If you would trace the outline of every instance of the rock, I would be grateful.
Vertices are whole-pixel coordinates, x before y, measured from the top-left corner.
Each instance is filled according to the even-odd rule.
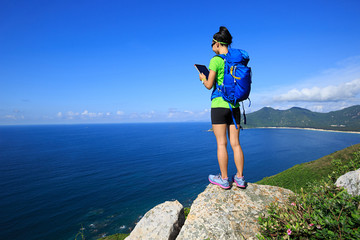
[[[259,231],[260,227],[257,221],[258,217],[267,213],[266,208],[270,203],[276,201],[284,204],[293,192],[289,190],[278,187],[254,184],[249,183],[247,189],[238,189],[234,183],[230,190],[225,190],[215,185],[210,184],[203,193],[199,194],[193,203],[189,214],[186,221],[179,234],[176,240],[188,240],[209,239],[214,240],[257,239],[256,235]]]
[[[338,178],[335,184],[336,186],[343,187],[347,190],[349,194],[356,195],[360,195],[360,169],[353,171],[347,173],[343,175]]]
[[[180,230],[183,225],[185,220],[184,209],[182,205],[177,201],[168,201],[158,205],[153,208],[147,212],[144,216],[138,223],[126,240],[160,240],[164,239],[169,240],[175,240]]]

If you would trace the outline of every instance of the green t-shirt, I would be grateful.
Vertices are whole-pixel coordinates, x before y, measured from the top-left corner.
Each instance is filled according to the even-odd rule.
[[[223,83],[224,77],[224,61],[221,57],[217,57],[215,56],[210,60],[209,69],[214,71],[216,72],[216,76],[215,80],[219,86],[220,85]],[[223,99],[222,97],[218,97],[213,99],[211,104],[211,108],[229,108],[229,103],[224,100]],[[239,104],[235,104],[237,105],[235,106],[231,104],[232,108],[236,108],[239,107]],[[213,88],[216,88],[216,84],[215,83]]]

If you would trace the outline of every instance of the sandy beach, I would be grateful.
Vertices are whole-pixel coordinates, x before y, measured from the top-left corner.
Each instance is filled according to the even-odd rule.
[[[293,129],[306,130],[317,131],[334,132],[349,133],[356,134],[360,134],[360,132],[354,131],[347,131],[331,130],[322,129],[310,128],[305,128],[289,127],[255,127],[261,129],[265,128],[272,129]]]

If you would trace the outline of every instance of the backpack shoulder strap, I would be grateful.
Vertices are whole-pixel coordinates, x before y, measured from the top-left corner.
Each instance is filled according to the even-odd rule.
[[[215,57],[219,57],[223,59],[225,59],[226,56],[223,54],[219,54],[214,56]]]

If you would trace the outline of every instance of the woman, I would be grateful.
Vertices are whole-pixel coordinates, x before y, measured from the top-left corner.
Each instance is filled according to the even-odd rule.
[[[214,88],[212,93],[211,114],[212,127],[217,141],[217,156],[221,174],[217,175],[209,175],[209,181],[225,189],[231,188],[230,186],[227,169],[228,165],[227,138],[227,133],[234,155],[234,161],[238,172],[235,174],[233,179],[237,186],[241,188],[245,188],[245,180],[243,175],[244,161],[244,157],[242,149],[239,142],[239,131],[240,127],[236,128],[233,122],[232,115],[229,104],[220,96],[216,95],[216,82],[219,86],[223,82],[224,76],[224,61],[220,56],[215,56],[210,61],[209,67],[210,71],[208,78],[202,73],[199,76],[205,87],[208,89]],[[213,36],[212,49],[217,55],[221,54],[226,55],[232,42],[232,37],[227,28],[222,26],[219,31]],[[239,104],[235,105],[230,104],[232,108],[236,123],[236,124],[240,125],[240,113]]]

